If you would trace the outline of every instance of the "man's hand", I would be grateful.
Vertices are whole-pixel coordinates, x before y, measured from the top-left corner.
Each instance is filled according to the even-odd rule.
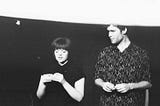
[[[126,93],[129,89],[130,91],[130,84],[124,83],[120,84],[116,84],[115,88],[118,92],[122,93]]]
[[[104,82],[102,85],[103,90],[105,90],[107,92],[112,92],[112,90],[115,90],[114,84],[113,84],[109,82]]]

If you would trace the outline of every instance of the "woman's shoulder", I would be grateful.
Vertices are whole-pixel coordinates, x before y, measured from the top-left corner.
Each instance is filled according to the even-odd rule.
[[[79,60],[69,60],[69,65],[71,68],[78,69],[82,70],[83,66],[82,62]]]
[[[84,76],[85,77],[84,71],[83,70],[83,66],[82,62],[78,61],[71,61],[70,65],[71,67],[69,68],[73,68],[71,70],[71,72],[73,75],[78,77],[79,76]]]

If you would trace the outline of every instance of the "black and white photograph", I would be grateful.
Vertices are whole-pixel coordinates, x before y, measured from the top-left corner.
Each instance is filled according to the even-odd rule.
[[[17,0],[11,1],[7,0],[0,3],[0,106],[159,106],[160,88],[159,84],[160,66],[160,52],[159,48],[160,42],[160,15],[157,10],[160,10],[160,2],[157,0],[136,0],[132,1],[126,0],[101,0],[103,1],[85,0],[78,1],[70,0],[33,0],[35,1],[27,0]]]

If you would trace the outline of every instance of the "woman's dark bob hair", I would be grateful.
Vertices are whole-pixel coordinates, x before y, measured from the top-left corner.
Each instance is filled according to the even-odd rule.
[[[51,44],[51,47],[54,49],[63,49],[68,50],[70,47],[71,42],[69,38],[65,37],[57,37],[59,38],[55,38]]]

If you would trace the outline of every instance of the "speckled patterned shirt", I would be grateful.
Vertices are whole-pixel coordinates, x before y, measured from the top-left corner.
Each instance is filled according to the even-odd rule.
[[[104,81],[107,81],[112,83],[116,85],[116,84],[125,83],[134,83],[142,81],[149,81],[150,83],[150,74],[149,69],[150,67],[149,58],[147,55],[146,51],[141,49],[141,48],[131,43],[128,48],[127,48],[122,52],[120,52],[116,46],[110,46],[103,49],[98,57],[98,61],[95,66],[96,69],[95,74],[95,79],[100,78]],[[110,93],[108,93],[104,91],[100,92],[102,93],[100,97],[100,106],[144,106],[145,98],[145,90],[143,89],[136,89],[132,90],[127,91],[129,92],[123,93],[118,93],[117,91],[113,91]]]

